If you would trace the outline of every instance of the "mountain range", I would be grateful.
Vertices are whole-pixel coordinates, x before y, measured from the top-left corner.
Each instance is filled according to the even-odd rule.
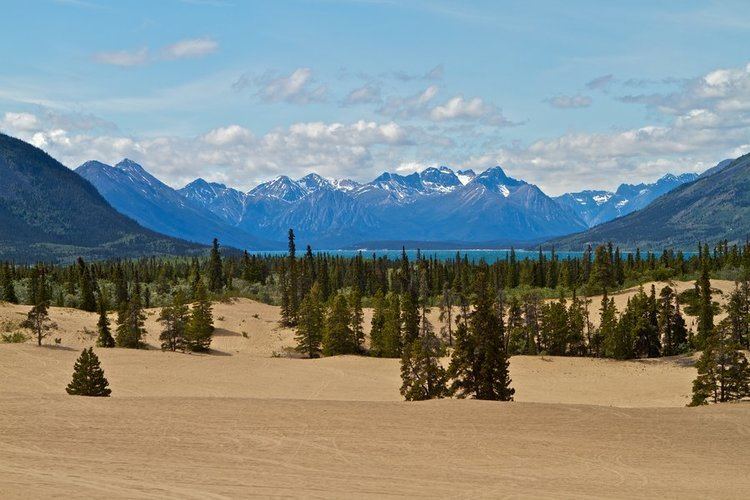
[[[79,256],[89,259],[196,253],[203,251],[201,246],[162,235],[143,227],[133,220],[117,212],[92,185],[38,148],[19,140],[0,133],[0,259],[21,262],[72,260]]]
[[[575,212],[588,226],[592,227],[644,208],[657,198],[683,184],[693,181],[698,178],[698,174],[692,173],[685,173],[680,175],[667,174],[652,184],[621,184],[615,192],[600,190],[588,190],[572,193],[567,193],[554,198],[560,204]]]
[[[245,192],[199,178],[180,189],[174,189],[161,182],[139,165],[127,159],[113,166],[90,160],[75,171],[92,183],[115,208],[153,230],[192,241],[205,242],[216,236],[228,246],[257,249],[282,248],[287,229],[294,228],[300,243],[326,248],[391,246],[398,241],[420,242],[425,245],[448,241],[479,246],[498,246],[536,242],[580,231],[642,208],[659,196],[684,183],[697,179],[697,174],[667,175],[653,184],[621,185],[615,192],[585,191],[550,198],[535,185],[508,176],[500,166],[494,166],[477,175],[473,170],[453,170],[445,166],[433,167],[406,175],[385,172],[367,184],[347,179],[327,179],[313,172],[297,180],[283,175]]]
[[[86,162],[75,171],[92,183],[115,208],[154,230],[193,241],[210,241],[211,235],[217,235],[225,244],[245,248],[261,249],[274,246],[281,248],[288,229],[293,227],[300,243],[322,248],[338,248],[357,245],[364,241],[454,241],[501,244],[509,242],[537,241],[586,229],[587,225],[573,210],[563,207],[532,184],[509,177],[498,165],[478,174],[470,170],[454,171],[447,167],[434,167],[407,175],[386,172],[367,184],[349,180],[330,180],[314,173],[297,180],[282,175],[245,193],[222,184],[197,179],[179,190],[172,189],[149,174],[141,166],[125,159],[113,167],[99,162]]]
[[[707,171],[692,182],[684,184],[658,198],[644,208],[627,215],[592,228],[584,232],[549,241],[555,248],[579,250],[589,244],[594,245],[612,241],[624,248],[632,249],[637,247],[652,249],[675,248],[695,248],[698,242],[715,243],[726,239],[731,242],[745,242],[750,235],[750,154],[730,161],[724,161]]]

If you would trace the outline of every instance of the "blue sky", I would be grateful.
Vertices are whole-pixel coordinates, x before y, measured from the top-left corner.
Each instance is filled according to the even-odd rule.
[[[33,141],[72,168],[90,158],[112,163],[129,156],[175,187],[199,176],[244,189],[282,173],[298,177],[313,170],[327,176],[369,180],[384,170],[407,172],[437,164],[480,170],[500,163],[511,175],[539,185],[550,195],[583,188],[613,188],[621,182],[652,181],[667,172],[698,171],[750,150],[750,10],[744,2],[469,2],[302,0],[296,1],[184,0],[109,2],[97,0],[5,1],[0,22],[0,130]]]

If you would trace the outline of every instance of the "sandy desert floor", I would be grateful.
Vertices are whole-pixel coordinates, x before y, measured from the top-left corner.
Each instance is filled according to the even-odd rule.
[[[218,329],[211,354],[198,355],[117,349],[97,350],[113,391],[112,398],[69,397],[63,392],[81,347],[93,344],[96,315],[56,307],[51,312],[60,329],[50,337],[60,338],[60,345],[0,344],[0,498],[65,497],[106,498],[230,498],[258,496],[353,497],[633,497],[744,498],[750,486],[750,403],[685,409],[695,372],[690,357],[622,362],[583,358],[513,357],[510,370],[518,398],[512,403],[450,400],[410,403],[400,401],[398,361],[349,356],[310,360],[274,356],[293,344],[293,331],[277,328],[277,308],[241,300],[213,307]],[[28,307],[0,304],[0,322],[18,322]],[[149,310],[149,343],[156,347],[157,312]],[[714,287],[729,291],[734,284],[716,281]],[[632,291],[616,296],[619,306]],[[693,284],[677,283],[681,291]]]

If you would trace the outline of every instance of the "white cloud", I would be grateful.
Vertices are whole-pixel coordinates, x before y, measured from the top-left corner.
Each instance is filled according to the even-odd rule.
[[[560,94],[544,100],[547,103],[556,108],[565,109],[584,108],[591,106],[592,100],[590,97],[578,94],[579,95],[566,95]]]
[[[325,101],[329,89],[324,85],[316,85],[311,68],[301,67],[286,75],[278,75],[269,73],[256,77],[247,74],[240,77],[232,86],[235,90],[240,91],[250,87],[256,88],[258,97],[265,102],[283,102],[299,104],[306,104]]]
[[[101,64],[123,67],[132,67],[146,64],[150,60],[149,51],[146,47],[139,49],[130,51],[126,50],[106,52],[99,52],[94,54],[93,57],[94,61]]]
[[[164,59],[170,59],[194,58],[201,57],[216,52],[219,46],[218,42],[209,37],[204,37],[200,38],[184,39],[164,48],[162,52]]]
[[[144,47],[134,50],[126,50],[97,52],[93,56],[93,60],[97,63],[122,67],[133,67],[147,64],[162,60],[172,60],[202,57],[218,51],[219,43],[209,37],[200,37],[180,40],[161,49],[157,55],[152,56],[148,47]]]
[[[251,131],[239,125],[229,125],[231,126],[217,128],[210,131],[203,136],[202,140],[208,144],[216,146],[222,146],[245,142],[253,139],[254,137]]]
[[[348,106],[377,103],[381,102],[381,88],[373,84],[366,84],[358,88],[354,89],[346,96],[342,102],[342,106]]]
[[[39,121],[34,114],[22,112],[6,112],[3,117],[2,121],[0,121],[0,127],[4,129],[22,131],[28,131],[37,129],[39,125]]]

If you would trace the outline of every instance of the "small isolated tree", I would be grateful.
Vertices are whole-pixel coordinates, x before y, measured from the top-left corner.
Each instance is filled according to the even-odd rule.
[[[107,314],[105,301],[101,297],[99,304],[99,318],[97,323],[98,335],[96,343],[97,347],[107,348],[111,348],[115,347],[115,340],[111,334],[110,323]]]
[[[48,310],[47,302],[44,301],[32,307],[32,308],[27,314],[27,318],[21,323],[21,327],[24,328],[29,329],[37,340],[38,347],[42,345],[42,340],[49,335],[49,331],[56,329],[57,325],[50,320]]]
[[[315,358],[319,356],[321,352],[321,344],[323,335],[324,323],[324,308],[322,303],[319,284],[316,281],[312,286],[309,293],[305,296],[300,305],[299,317],[296,336],[297,345],[296,351],[306,355],[310,358]]]
[[[195,302],[192,308],[185,332],[185,342],[188,349],[198,352],[208,350],[211,342],[214,329],[211,303],[208,298],[206,288],[201,279],[197,286],[195,296]]]
[[[73,377],[71,381],[66,388],[66,392],[70,395],[88,396],[95,397],[110,397],[111,391],[108,386],[108,382],[100,365],[100,361],[93,351],[93,348],[83,349],[81,354],[75,363]]]
[[[158,321],[163,324],[163,329],[159,336],[162,350],[168,350],[173,351],[185,349],[185,337],[186,329],[190,312],[183,293],[178,290],[173,297],[172,302],[169,306],[162,308]]]

